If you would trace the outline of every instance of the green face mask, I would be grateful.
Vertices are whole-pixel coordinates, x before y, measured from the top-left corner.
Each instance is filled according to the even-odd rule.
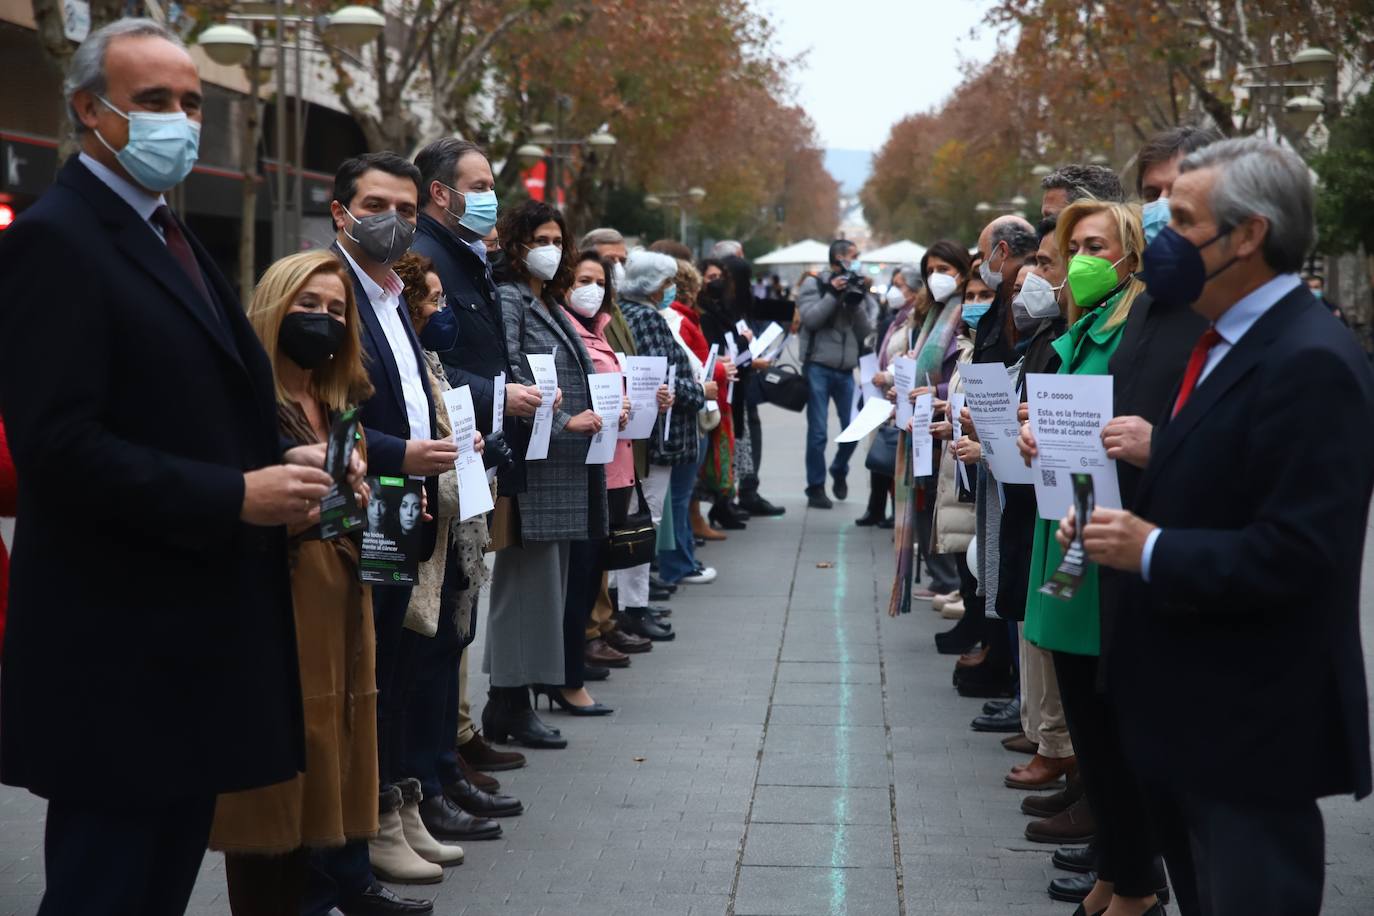
[[[1126,259],[1125,255],[1115,263],[1096,256],[1079,254],[1071,257],[1067,274],[1067,280],[1075,302],[1083,310],[1097,308],[1121,282],[1116,273],[1115,267]]]

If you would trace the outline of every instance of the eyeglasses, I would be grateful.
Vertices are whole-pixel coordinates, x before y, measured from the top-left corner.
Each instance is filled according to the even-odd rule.
[[[440,311],[444,310],[447,306],[447,299],[445,294],[441,293],[434,299],[430,300],[436,307]]]

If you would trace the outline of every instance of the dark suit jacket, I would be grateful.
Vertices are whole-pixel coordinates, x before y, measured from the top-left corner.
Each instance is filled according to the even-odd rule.
[[[1148,778],[1163,780],[1173,789],[1219,797],[1305,799],[1337,793],[1369,794],[1371,785],[1368,715],[1359,628],[1358,593],[1367,515],[1374,479],[1374,378],[1353,337],[1303,288],[1296,289],[1264,314],[1198,387],[1178,416],[1158,428],[1133,510],[1164,529],[1153,552],[1150,584],[1132,576],[1108,676],[1118,708],[1127,755]],[[1312,435],[1318,431],[1341,446],[1335,473],[1312,452]],[[1278,774],[1262,762],[1283,761]]]
[[[357,307],[361,317],[364,362],[375,393],[360,406],[360,419],[363,424],[368,453],[368,475],[404,476],[402,469],[406,443],[412,437],[396,358],[393,353],[363,284],[336,243],[332,248],[352,279]],[[399,309],[424,388],[431,430],[437,430],[434,399],[427,367],[402,299]],[[431,558],[437,538],[437,522],[431,521],[424,524],[420,560]],[[425,478],[428,506],[438,506],[437,476]]]
[[[229,286],[194,238],[186,232],[216,303],[207,303],[155,233],[125,202],[73,157],[48,192],[0,238],[0,270],[7,292],[0,300],[0,406],[21,481],[8,630],[0,672],[0,779],[52,798],[168,799],[243,789],[289,779],[304,765],[302,718],[285,530],[242,524],[243,472],[281,461],[271,366]]]
[[[453,310],[460,329],[456,345],[448,352],[439,354],[453,387],[470,385],[480,431],[490,433],[493,400],[493,379],[499,372],[511,377],[511,370],[505,354],[505,342],[500,300],[486,263],[452,232],[428,215],[421,214],[412,250],[432,261],[442,284],[449,308]]]

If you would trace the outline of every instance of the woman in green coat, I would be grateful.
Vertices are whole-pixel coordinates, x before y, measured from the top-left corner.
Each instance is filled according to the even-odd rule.
[[[1153,844],[1140,792],[1122,752],[1113,709],[1098,687],[1101,622],[1097,567],[1089,564],[1076,595],[1068,601],[1040,594],[1039,589],[1058,568],[1063,555],[1053,535],[1059,520],[1039,520],[1035,531],[1024,630],[1026,640],[1052,652],[1066,717],[1088,800],[1096,820],[1097,883],[1077,912],[1137,914],[1158,912],[1155,891],[1165,883],[1155,860]],[[1068,331],[1052,344],[1061,359],[1060,374],[1103,375],[1121,339],[1130,310],[1145,287],[1133,274],[1140,270],[1144,241],[1139,206],[1094,200],[1079,200],[1058,216],[1058,246],[1068,268],[1068,283],[1073,300]]]

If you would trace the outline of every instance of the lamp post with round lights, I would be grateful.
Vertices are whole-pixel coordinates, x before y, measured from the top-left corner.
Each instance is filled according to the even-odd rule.
[[[1333,52],[1321,47],[1304,47],[1287,60],[1244,67],[1247,72],[1266,75],[1243,84],[1256,105],[1271,119],[1276,129],[1301,156],[1307,157],[1318,150],[1306,137],[1319,118],[1329,120],[1339,114],[1338,59]]]
[[[580,152],[591,162],[596,162],[599,154],[608,153],[617,145],[618,140],[603,127],[583,138],[568,138],[563,136],[565,115],[570,110],[572,102],[568,96],[558,95],[555,100],[555,123],[540,122],[530,126],[531,141],[517,148],[515,155],[529,167],[544,160],[546,167],[544,200],[562,211],[565,207],[561,197],[565,167],[571,175],[575,155]]]
[[[666,217],[667,209],[674,208],[678,209],[679,221],[678,239],[685,245],[687,241],[687,210],[699,205],[707,196],[706,190],[698,186],[693,186],[682,192],[658,192],[647,195],[643,200],[645,206],[651,209],[663,209]]]
[[[305,110],[302,57],[307,52],[356,48],[375,39],[387,25],[384,15],[370,7],[351,5],[318,16],[305,14],[302,0],[294,0],[289,13],[286,0],[236,3],[226,15],[227,23],[208,26],[196,40],[212,60],[223,65],[244,67],[250,86],[242,162],[245,179],[243,226],[240,241],[241,293],[245,295],[251,289],[253,273],[253,226],[256,207],[256,150],[260,131],[259,89],[272,68],[276,71],[274,137],[276,168],[273,207],[273,259],[277,259],[300,249],[303,202],[302,169]],[[288,49],[292,52],[295,82],[294,111],[294,142],[288,146],[286,108],[288,99],[285,60]],[[269,25],[272,29],[271,56],[263,54],[262,37]],[[288,173],[292,173],[292,189],[288,195]]]

